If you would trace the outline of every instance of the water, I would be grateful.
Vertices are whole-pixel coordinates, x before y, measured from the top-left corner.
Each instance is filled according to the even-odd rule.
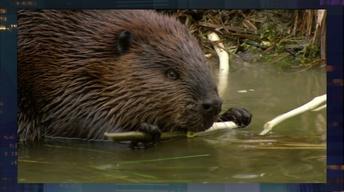
[[[189,139],[178,139],[162,142],[156,147],[145,150],[130,150],[126,145],[109,142],[89,142],[61,140],[52,141],[32,146],[19,145],[18,156],[18,181],[26,183],[67,182],[75,183],[79,182],[114,183],[167,183],[180,183],[195,182],[200,183],[229,182],[274,182],[278,183],[295,182],[326,182],[326,110],[315,112],[308,112],[290,119],[275,127],[268,136],[258,136],[263,127],[263,124],[278,115],[301,105],[309,101],[314,97],[326,93],[326,72],[319,70],[313,70],[291,73],[284,72],[269,65],[260,64],[242,67],[231,71],[228,86],[224,94],[224,109],[235,106],[240,106],[249,109],[253,115],[252,124],[247,128],[220,132],[206,137]]]

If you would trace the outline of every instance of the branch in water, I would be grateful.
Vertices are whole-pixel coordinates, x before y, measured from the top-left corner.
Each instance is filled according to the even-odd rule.
[[[177,132],[179,131],[173,132],[163,132],[161,135],[161,140],[165,140],[173,138],[184,137],[192,137],[203,136],[219,131],[219,130],[232,129],[238,128],[238,124],[237,126],[234,122],[228,121],[230,122],[215,122],[212,127],[202,132],[198,132],[194,133],[188,132],[187,134],[184,132]],[[109,132],[104,133],[105,136],[113,141],[147,141],[152,139],[150,135],[142,132],[137,131],[134,131],[130,132],[119,132],[107,133]]]
[[[318,111],[326,107],[326,104],[324,104],[326,101],[326,94],[324,94],[324,95],[313,98],[311,101],[301,106],[286,113],[280,115],[276,117],[270,121],[264,124],[264,128],[260,135],[265,135],[270,131],[271,131],[273,127],[288,119],[297,115],[303,113],[307,111]]]

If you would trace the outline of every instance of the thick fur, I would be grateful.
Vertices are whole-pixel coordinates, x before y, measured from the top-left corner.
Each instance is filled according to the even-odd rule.
[[[19,109],[18,116],[19,135],[22,140],[38,140],[42,135],[96,139],[102,139],[105,131],[124,131],[137,130],[141,123],[147,123],[157,125],[163,132],[179,128],[199,131],[208,128],[216,118],[212,116],[208,117],[201,114],[199,108],[201,102],[210,97],[218,97],[216,87],[210,69],[196,40],[181,23],[174,18],[159,14],[153,11],[131,10],[98,10],[76,11],[46,10],[42,11],[18,11],[18,105]],[[132,35],[132,40],[128,52],[122,53],[117,49],[117,37],[123,31],[129,31]],[[180,79],[174,80],[167,78],[165,73],[169,68],[178,72]]]

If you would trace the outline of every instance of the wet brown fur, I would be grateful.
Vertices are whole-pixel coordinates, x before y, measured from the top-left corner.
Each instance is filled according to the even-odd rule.
[[[216,87],[205,59],[196,39],[190,35],[186,28],[174,18],[162,15],[153,11],[131,10],[107,10],[69,11],[48,10],[44,11],[18,11],[18,104],[19,108],[18,117],[19,135],[22,140],[38,140],[42,135],[96,139],[102,139],[105,131],[121,131],[136,130],[140,124],[144,122],[158,125],[162,132],[179,128],[185,128],[193,130],[203,130],[207,128],[209,120],[198,112],[199,102],[210,95],[217,95]],[[124,30],[130,31],[134,37],[128,53],[120,54],[116,48],[118,34]],[[180,79],[176,80],[168,79],[165,74],[166,70],[171,68],[179,72]]]

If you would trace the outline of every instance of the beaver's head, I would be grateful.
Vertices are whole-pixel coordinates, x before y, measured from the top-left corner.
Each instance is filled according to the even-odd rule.
[[[155,17],[155,20],[131,22],[131,25],[116,32],[115,51],[113,60],[108,61],[106,65],[106,74],[103,73],[103,82],[106,82],[107,86],[101,94],[104,98],[102,108],[108,111],[107,117],[111,118],[112,125],[118,128],[128,130],[134,130],[143,122],[157,125],[162,131],[178,129],[185,129],[193,131],[200,131],[209,128],[217,118],[217,116],[221,109],[222,102],[218,95],[216,85],[212,76],[211,70],[197,41],[182,24],[178,23],[175,19],[163,16]]]
[[[65,131],[71,134],[74,129],[77,135],[86,134],[90,137],[101,137],[103,131],[128,131],[138,129],[143,122],[156,125],[163,131],[181,129],[195,131],[205,130],[212,125],[221,109],[221,100],[218,95],[216,86],[209,66],[196,39],[188,32],[187,28],[180,23],[174,18],[157,14],[152,11],[117,11],[89,11],[84,14],[79,12],[74,18],[72,22],[66,22],[62,25],[55,25],[45,32],[50,33],[48,42],[39,49],[47,51],[39,58],[44,61],[54,62],[53,65],[42,65],[42,70],[50,66],[49,74],[39,73],[45,76],[38,81],[38,90],[45,90],[44,97],[47,101],[42,105],[45,116],[45,122],[55,122],[49,124],[52,133]],[[60,16],[60,12],[47,12],[45,17],[53,18]],[[63,27],[68,27],[77,31],[66,31]],[[54,28],[62,26],[60,31]],[[67,11],[68,15],[76,13]],[[55,82],[50,84],[46,82]]]

